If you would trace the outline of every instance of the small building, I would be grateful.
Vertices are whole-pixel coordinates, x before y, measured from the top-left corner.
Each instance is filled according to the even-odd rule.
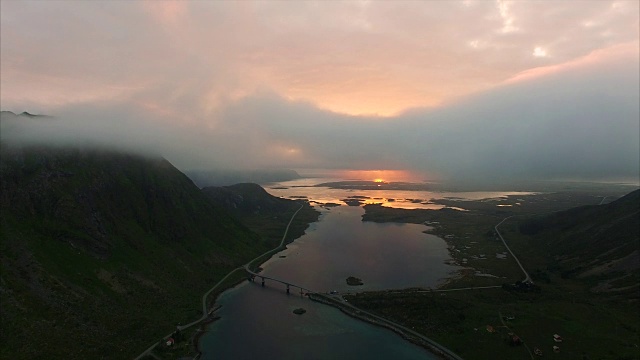
[[[554,341],[557,342],[562,342],[563,340],[561,336],[557,334],[554,334],[553,337]]]
[[[520,345],[522,344],[522,340],[520,339],[518,335],[512,334],[510,336],[510,345],[515,346]]]
[[[554,353],[558,353],[560,352],[560,348],[557,346],[553,346],[553,349]]]
[[[168,338],[166,342],[166,346],[173,346],[175,344],[175,340],[172,338]]]

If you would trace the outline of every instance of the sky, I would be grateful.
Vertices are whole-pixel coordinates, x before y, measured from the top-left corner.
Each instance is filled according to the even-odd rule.
[[[639,1],[240,1],[8,1],[0,1],[0,101],[2,110],[48,114],[56,117],[47,121],[2,119],[2,141],[102,144],[159,153],[181,169],[238,168],[349,169],[379,171],[414,171],[428,178],[638,178],[640,169],[639,68]]]

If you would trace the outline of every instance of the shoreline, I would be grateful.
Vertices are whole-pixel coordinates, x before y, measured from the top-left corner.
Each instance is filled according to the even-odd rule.
[[[218,306],[210,311],[210,318],[203,321],[200,325],[199,329],[197,329],[195,334],[193,335],[193,339],[192,343],[193,343],[196,354],[194,359],[198,359],[201,355],[201,351],[199,347],[199,343],[200,339],[207,331],[207,326],[213,323],[222,317],[218,316],[214,316],[214,313],[222,307]]]
[[[414,331],[392,322],[391,321],[355,307],[350,304],[341,302],[334,298],[318,293],[313,293],[308,295],[311,300],[317,302],[336,308],[345,314],[356,319],[370,324],[388,329],[399,335],[404,339],[420,347],[445,360],[463,360],[457,355],[452,351],[431,339]]]
[[[219,318],[210,319],[215,311],[217,311],[220,307],[213,308],[207,312],[209,302],[215,306],[215,301],[223,292],[233,288],[248,279],[245,277],[239,278],[227,285],[225,283],[229,277],[238,271],[242,271],[247,272],[253,263],[260,260],[260,265],[268,260],[275,254],[285,249],[287,244],[296,241],[297,237],[284,244],[291,225],[295,217],[306,206],[304,201],[297,210],[292,215],[286,227],[280,243],[277,247],[262,254],[254,258],[244,265],[239,266],[232,270],[202,296],[203,314],[201,318],[182,326],[178,326],[179,331],[185,330],[195,325],[205,326],[203,330],[197,329],[193,337],[194,341],[193,346],[194,359],[198,359],[201,355],[199,341],[202,335],[206,332],[206,325],[209,325]],[[153,352],[159,344],[157,341],[134,359],[137,360],[149,357],[158,358]],[[209,296],[213,293],[216,296],[210,301]],[[162,337],[162,339],[171,336],[171,334]],[[306,204],[310,205],[307,201]]]
[[[310,293],[306,295],[310,300],[324,304],[338,309],[346,315],[356,319],[370,324],[388,329],[399,335],[405,340],[424,349],[434,355],[442,359],[449,360],[463,360],[457,354],[440,344],[425,336],[386,319],[357,308],[350,304],[344,303],[320,293]],[[280,251],[286,250],[286,246],[282,242],[281,245],[254,259],[245,265],[245,269],[254,266],[259,267]],[[196,354],[193,359],[199,359],[202,355],[200,348],[200,342],[201,338],[208,329],[208,326],[214,323],[221,316],[215,316],[212,320],[204,322],[201,327],[204,330],[198,330],[198,335],[193,344]],[[212,301],[214,304],[222,293],[243,283],[247,279],[243,279],[228,287],[220,290]],[[443,279],[445,283],[452,280],[456,276],[449,276]],[[218,310],[222,307],[220,305],[210,312],[210,316],[214,315],[213,312]],[[291,239],[290,243],[298,239]],[[256,264],[254,263],[259,260],[263,260]],[[297,215],[293,214],[292,220]],[[442,287],[441,283],[438,288]]]
[[[274,255],[281,251],[285,250],[286,248],[285,240],[291,224],[296,216],[303,208],[305,204],[301,204],[300,208],[297,209],[292,216],[286,228],[280,244],[275,248],[253,259],[242,267],[239,267],[246,271],[250,269],[254,262],[261,260],[259,264],[255,264],[258,267],[270,259]],[[217,316],[214,320],[208,322],[205,320],[201,327],[204,331],[199,332],[198,337],[194,341],[193,345],[196,352],[194,359],[199,359],[202,354],[200,350],[200,339],[205,332],[207,332],[207,326],[215,322],[221,316]],[[213,305],[217,301],[218,297],[227,290],[232,289],[247,280],[246,278],[238,281],[227,287],[220,290],[212,301]],[[219,306],[209,312],[209,316],[213,315],[215,311],[219,310],[222,306]],[[298,238],[294,238],[288,243],[291,243]],[[237,267],[232,273],[239,269]]]

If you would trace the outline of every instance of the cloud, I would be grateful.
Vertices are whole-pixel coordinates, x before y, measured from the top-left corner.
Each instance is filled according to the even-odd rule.
[[[639,136],[638,113],[638,2],[542,2],[311,2],[295,3],[261,2],[179,2],[2,2],[1,93],[3,110],[39,112],[57,116],[49,122],[2,117],[2,142],[96,144],[161,154],[184,170],[214,168],[319,168],[415,170],[445,178],[503,179],[619,176],[638,177]]]
[[[413,170],[446,178],[500,179],[505,180],[564,178],[637,177],[640,151],[639,99],[637,56],[620,56],[620,49],[612,48],[610,52],[599,53],[597,61],[580,61],[526,80],[511,82],[487,92],[466,98],[437,109],[415,110],[390,119],[341,115],[317,108],[313,104],[285,99],[274,92],[264,91],[227,102],[217,113],[215,120],[180,121],[182,114],[152,110],[135,102],[115,102],[101,105],[71,106],[62,110],[57,120],[44,125],[40,122],[7,130],[7,122],[3,119],[2,140],[34,138],[43,141],[96,143],[163,154],[183,170],[211,168],[320,168]]]
[[[25,1],[21,2],[3,2],[0,61],[3,107],[27,105],[42,109],[98,100],[137,96],[167,106],[179,107],[186,96],[191,97],[190,113],[207,116],[229,97],[243,97],[266,87],[287,99],[310,102],[323,109],[350,114],[392,116],[412,107],[437,106],[463,96],[495,87],[516,74],[536,67],[557,65],[587,55],[595,50],[638,40],[638,2],[606,1],[562,2],[453,1],[433,2],[300,2],[295,4],[275,2],[220,2],[152,1],[122,2]],[[544,49],[545,57],[534,55],[536,48]]]

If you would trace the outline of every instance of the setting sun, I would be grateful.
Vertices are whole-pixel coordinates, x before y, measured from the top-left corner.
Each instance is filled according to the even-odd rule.
[[[416,171],[402,170],[338,170],[333,172],[333,176],[340,178],[351,180],[370,181],[377,183],[402,182],[421,182],[426,178],[425,174]]]

